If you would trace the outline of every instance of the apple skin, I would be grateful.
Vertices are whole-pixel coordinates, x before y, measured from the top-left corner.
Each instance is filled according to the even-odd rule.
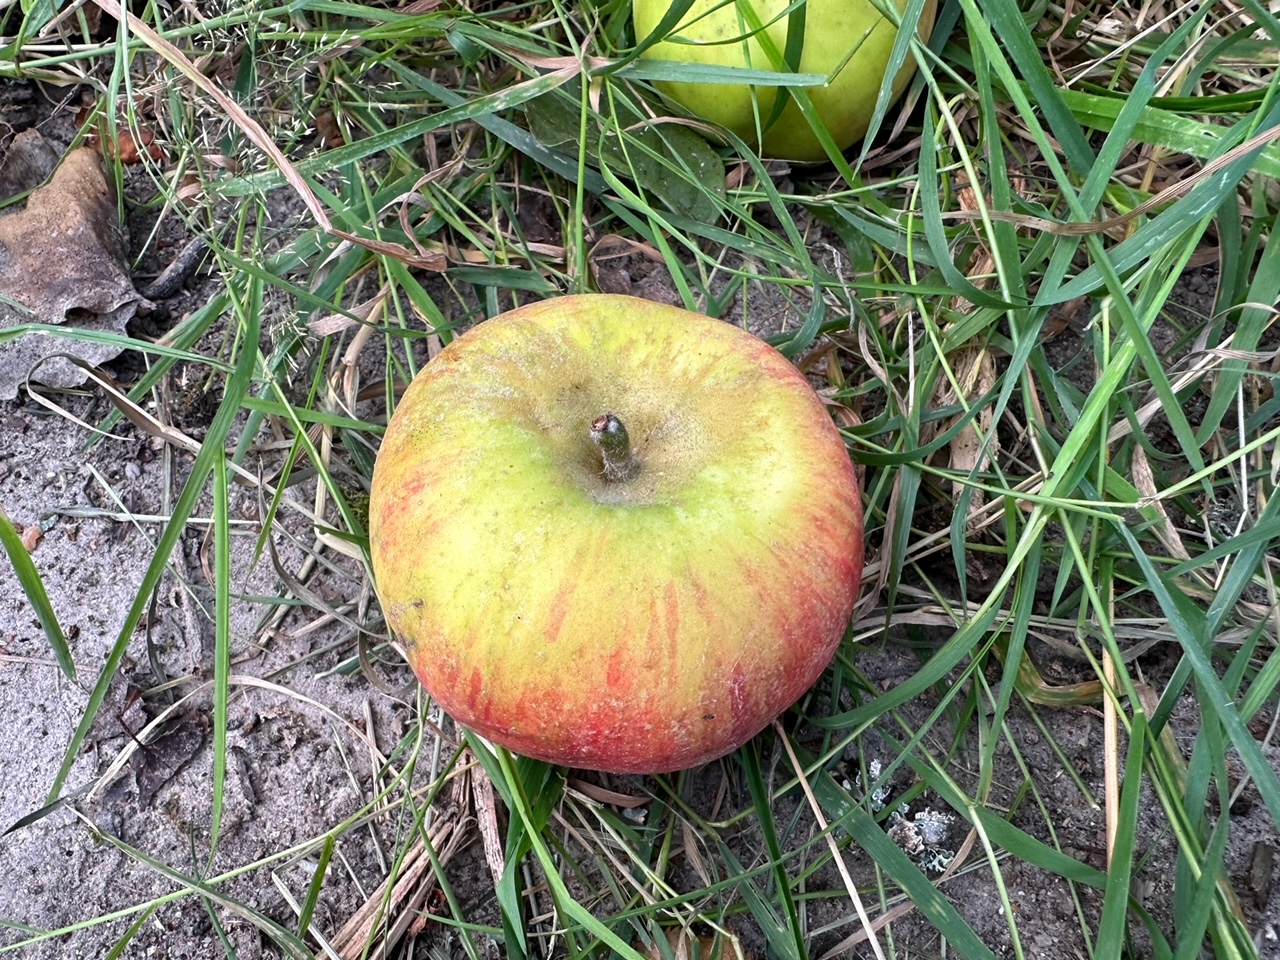
[[[668,772],[705,763],[742,745],[800,697],[819,677],[842,638],[856,599],[863,564],[863,526],[857,481],[843,441],[809,382],[780,353],[738,327],[665,305],[623,296],[581,294],[522,307],[481,324],[451,343],[414,378],[387,427],[372,481],[369,528],[373,570],[383,610],[427,692],[458,722],[516,753],[562,765],[624,773]],[[627,426],[640,472],[631,480],[607,481],[590,431],[594,420],[611,411]]]
[[[849,58],[845,66],[828,86],[803,88],[840,150],[846,149],[866,134],[897,34],[897,28],[867,0],[808,0],[799,72],[829,75]],[[660,41],[646,52],[646,58],[770,70],[772,62],[756,38],[726,44],[714,42],[748,34],[733,0],[695,0],[681,25],[672,34],[696,44]],[[659,82],[655,85],[668,97],[697,115],[731,130],[748,143],[756,143],[757,122],[750,85]],[[766,156],[796,161],[821,161],[828,156],[793,99],[765,132],[760,147]],[[785,51],[789,0],[737,0],[752,3],[778,51]],[[633,19],[638,42],[652,34],[672,4],[670,0],[633,0]],[[778,88],[755,87],[760,125],[768,123]],[[895,100],[903,92],[916,69],[914,58],[909,55],[892,83]],[[927,42],[935,20],[937,0],[927,0],[916,32]],[[905,9],[907,0],[895,0],[899,13]]]

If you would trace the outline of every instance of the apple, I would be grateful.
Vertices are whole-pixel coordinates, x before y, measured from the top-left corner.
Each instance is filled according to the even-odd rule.
[[[372,565],[382,608],[423,686],[456,721],[519,754],[569,766],[623,773],[667,772],[703,764],[742,745],[801,696],[828,665],[851,616],[863,568],[862,517],[857,482],[841,436],[809,383],[779,352],[738,327],[665,305],[625,296],[580,295],[524,306],[482,323],[451,343],[415,377],[387,426],[372,481],[369,526]]]
[[[834,76],[826,86],[803,88],[839,149],[846,149],[866,134],[898,31],[870,0],[807,0],[804,37],[798,72]],[[786,50],[789,0],[695,0],[679,26],[645,53],[649,59],[771,70],[775,64],[752,31],[743,9],[754,9],[778,53]],[[757,143],[758,124],[764,129],[761,151],[768,156],[797,161],[825,160],[826,151],[792,98],[770,125],[779,88],[750,85],[664,81],[656,84],[664,94],[696,115],[727,128],[749,143]],[[633,0],[633,17],[637,41],[651,36],[672,4],[671,0]],[[918,37],[927,42],[935,20],[936,0],[927,0],[917,28]],[[915,61],[909,54],[892,83],[894,99],[901,94],[915,71]],[[900,13],[906,8],[906,0],[895,0]]]

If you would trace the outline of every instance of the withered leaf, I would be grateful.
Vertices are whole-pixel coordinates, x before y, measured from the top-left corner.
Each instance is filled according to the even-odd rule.
[[[10,340],[5,329],[31,322],[121,333],[144,301],[134,288],[125,265],[125,243],[119,225],[114,194],[103,173],[98,155],[88,148],[72,150],[48,183],[32,192],[24,211],[0,217],[0,399],[12,399],[34,367],[33,379],[55,387],[77,386],[86,380],[86,372],[63,357],[55,356],[41,364],[44,358],[65,351],[94,366],[121,353],[121,348],[115,344],[26,333]]]

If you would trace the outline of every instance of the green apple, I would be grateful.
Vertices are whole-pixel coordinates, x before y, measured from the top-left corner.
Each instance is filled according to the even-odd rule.
[[[804,37],[798,72],[834,76],[825,86],[803,88],[840,150],[846,149],[866,134],[898,30],[869,0],[807,0]],[[644,54],[651,59],[770,70],[776,65],[752,31],[751,18],[744,11],[753,9],[777,52],[785,52],[791,0],[696,0],[678,27]],[[779,88],[738,84],[659,82],[660,91],[695,114],[727,128],[749,143],[757,143],[757,129],[765,127],[761,149],[767,156],[799,161],[817,161],[827,155],[794,100],[789,98],[780,115],[770,125]],[[634,0],[633,15],[637,41],[651,36],[672,4],[671,0]],[[892,84],[894,98],[902,93],[916,68],[914,58],[908,55]],[[935,20],[936,0],[928,0],[917,27],[918,37],[927,41]],[[907,0],[895,0],[899,13],[905,9]]]
[[[843,637],[856,597],[863,561],[862,515],[854,471],[839,432],[807,380],[776,350],[734,325],[622,295],[568,296],[520,308],[483,323],[448,345],[412,382],[387,427],[372,482],[369,531],[374,575],[384,612],[424,687],[455,720],[514,752],[564,765],[618,772],[665,772],[702,764],[745,743],[814,684]]]

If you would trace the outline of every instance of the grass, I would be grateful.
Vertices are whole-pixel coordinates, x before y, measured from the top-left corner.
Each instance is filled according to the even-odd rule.
[[[1228,862],[1233,803],[1246,793],[1274,843],[1280,800],[1276,766],[1276,479],[1275,310],[1280,284],[1275,228],[1280,24],[1260,2],[1116,5],[950,0],[927,47],[902,40],[893,55],[920,68],[903,108],[881,105],[874,123],[885,135],[815,168],[764,162],[742,141],[711,147],[693,125],[654,122],[653,79],[716,76],[636,59],[627,3],[390,6],[325,0],[143,7],[120,27],[91,3],[55,15],[47,0],[0,11],[0,75],[92,87],[108,137],[153,133],[165,159],[113,172],[130,186],[131,214],[178,218],[211,249],[209,301],[157,342],[126,340],[147,366],[100,428],[163,435],[186,478],[151,549],[141,587],[99,675],[44,810],[82,795],[68,776],[189,520],[211,515],[215,657],[173,693],[209,712],[213,747],[206,850],[182,866],[103,835],[154,872],[161,893],[71,928],[110,930],[120,956],[152,915],[179,898],[199,898],[225,945],[228,920],[253,923],[283,956],[371,956],[444,941],[475,959],[495,940],[507,956],[878,955],[1035,956],[1046,929],[1089,957],[1258,956],[1239,860]],[[751,325],[822,382],[862,475],[870,551],[862,599],[846,645],[810,697],[739,753],[701,772],[613,784],[455,741],[431,707],[386,757],[372,747],[374,792],[356,814],[266,858],[228,866],[218,847],[227,778],[229,708],[249,685],[302,699],[290,676],[259,679],[233,666],[245,649],[228,624],[238,584],[230,501],[233,483],[258,490],[262,523],[252,554],[280,571],[280,596],[257,598],[263,632],[303,609],[330,626],[341,671],[365,673],[371,700],[393,694],[396,657],[369,591],[363,509],[380,431],[400,389],[454,331],[520,303],[609,284],[618,263],[689,308]],[[390,838],[384,883],[346,930],[317,923],[346,841],[375,823]],[[221,401],[198,441],[145,413],[164,379],[185,370]],[[61,667],[74,680],[71,655],[35,565],[8,532],[1,538]],[[450,862],[480,848],[498,895],[450,884]],[[1100,768],[1077,772],[1069,730],[1101,714]],[[1187,305],[1183,274],[1216,264],[1216,297]],[[9,950],[61,937],[9,917]],[[1023,907],[1028,887],[1071,906],[1050,918]],[[1070,813],[1107,826],[1092,858]],[[287,895],[288,917],[260,909],[269,876]],[[291,570],[275,546],[289,536],[308,559]],[[312,879],[300,890],[281,878],[304,861]],[[944,840],[909,840],[950,819]],[[267,455],[254,447],[266,433],[285,441]],[[1053,678],[1031,653],[1060,660]],[[335,718],[354,745],[366,734]],[[1144,902],[1141,876],[1161,894]]]

